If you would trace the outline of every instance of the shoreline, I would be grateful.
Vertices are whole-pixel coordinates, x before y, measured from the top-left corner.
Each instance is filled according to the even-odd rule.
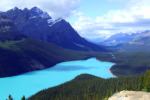
[[[116,79],[118,77],[112,73],[110,69],[111,69],[111,66],[108,70],[108,72],[112,74]]]

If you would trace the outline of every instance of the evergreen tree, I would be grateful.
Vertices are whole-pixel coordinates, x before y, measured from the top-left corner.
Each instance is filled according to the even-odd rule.
[[[146,91],[150,92],[150,70],[147,70],[145,75],[144,78],[144,83],[143,81],[144,86],[143,90]]]
[[[119,88],[118,82],[116,88],[116,93],[120,91],[118,90]]]
[[[145,75],[142,73],[140,77],[139,86],[138,87],[138,91],[141,91],[144,87],[144,79]]]

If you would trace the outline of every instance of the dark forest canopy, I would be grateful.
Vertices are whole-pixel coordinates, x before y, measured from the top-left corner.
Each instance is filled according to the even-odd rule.
[[[83,74],[78,76],[74,79],[71,81],[61,85],[41,91],[29,98],[28,100],[100,100],[107,99],[113,94],[120,91],[124,90],[143,91],[150,92],[150,70],[148,70],[147,69],[146,74],[141,74],[140,76],[122,77],[106,79],[104,79],[94,76],[86,74]]]

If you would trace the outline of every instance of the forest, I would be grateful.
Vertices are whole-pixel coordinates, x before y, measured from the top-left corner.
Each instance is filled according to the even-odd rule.
[[[140,75],[141,73],[145,73],[147,69],[150,69],[150,52],[142,51],[140,52],[112,52],[112,54],[113,54],[115,58],[113,62],[115,62],[115,65],[111,67],[111,69],[112,73],[116,75],[117,76],[125,76]]]
[[[145,74],[141,74],[140,76],[121,77],[115,78],[104,79],[94,76],[86,74],[83,74],[78,76],[74,79],[71,81],[49,89],[43,90],[34,95],[27,99],[30,100],[106,100],[113,94],[123,90],[143,91],[150,92],[150,70],[147,70]]]

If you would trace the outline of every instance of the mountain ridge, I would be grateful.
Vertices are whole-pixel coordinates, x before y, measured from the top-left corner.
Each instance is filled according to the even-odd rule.
[[[1,23],[0,30],[0,55],[0,77],[6,77],[20,74],[32,71],[39,70],[51,67],[58,63],[66,61],[76,60],[80,60],[87,59],[94,56],[104,60],[106,57],[106,60],[108,55],[109,57],[109,54],[89,52],[85,52],[75,51],[63,48],[60,47],[53,44],[49,43],[39,40],[31,38],[28,37],[20,33],[17,29],[15,25],[11,20],[4,16],[0,16],[0,25]]]
[[[146,34],[150,32],[150,30],[146,30],[142,32],[132,33],[133,34],[124,33],[118,33],[114,35],[113,35],[106,40],[98,44],[104,45],[111,46],[113,46],[126,43],[133,41],[137,39],[139,39],[145,35],[148,35]]]
[[[97,45],[89,42],[80,36],[73,28],[68,22],[63,19],[58,19],[54,21],[48,14],[49,13],[44,12],[38,8],[36,7],[34,7],[30,9],[30,10],[26,8],[24,10],[18,9],[20,8],[15,8],[2,13],[4,15],[14,22],[18,29],[20,33],[22,33],[27,36],[33,38],[57,45],[61,47],[74,50],[85,51],[107,51],[104,47],[100,46]]]

